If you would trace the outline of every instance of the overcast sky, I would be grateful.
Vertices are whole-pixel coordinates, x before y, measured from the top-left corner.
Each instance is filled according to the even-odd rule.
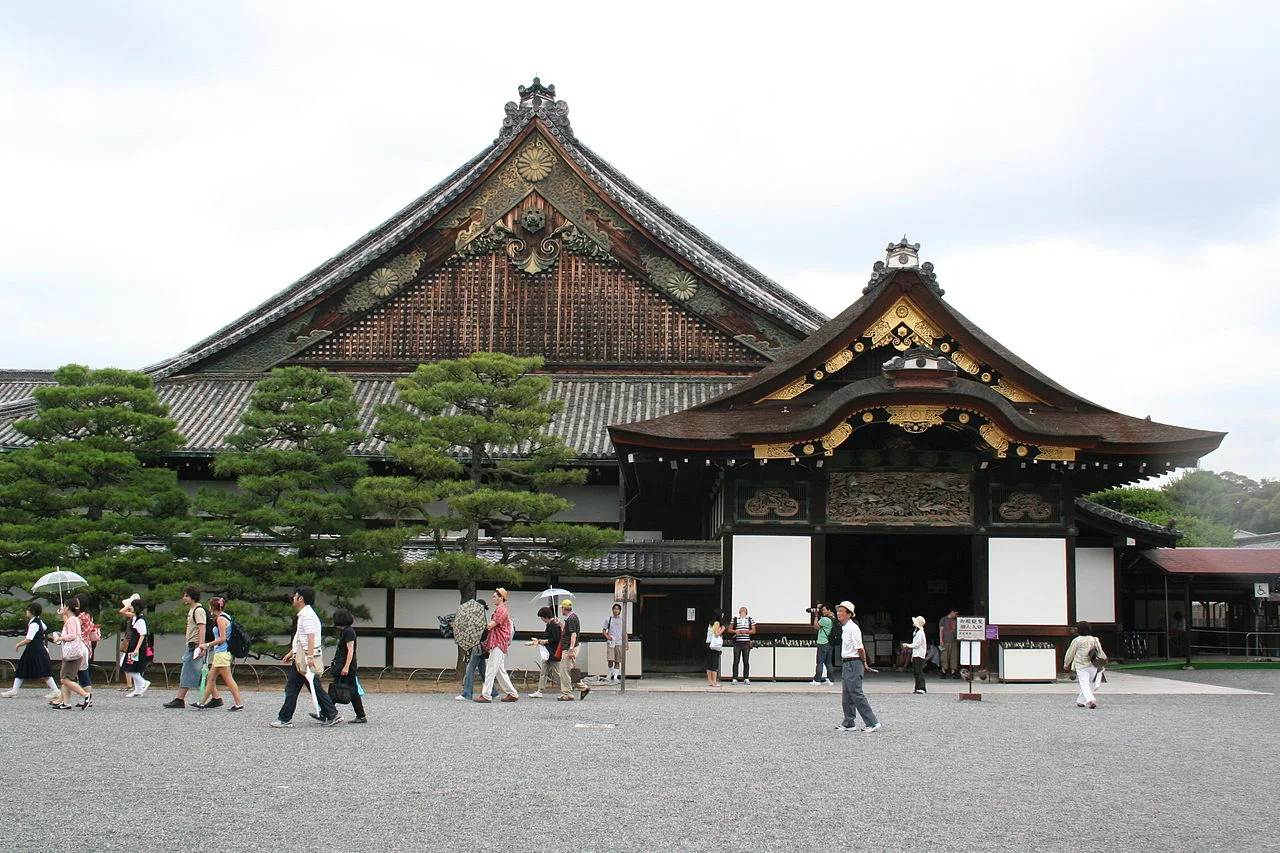
[[[567,102],[577,138],[726,247],[832,317],[857,298],[886,243],[906,233],[935,265],[949,302],[1055,380],[1097,403],[1142,418],[1232,433],[1203,467],[1280,479],[1280,362],[1272,351],[1280,309],[1280,167],[1277,155],[1280,3],[881,4],[491,3],[34,3],[0,0],[0,310],[0,368],[50,368],[66,362],[141,368],[179,352],[285,287],[380,223],[493,141],[507,102],[537,73]]]

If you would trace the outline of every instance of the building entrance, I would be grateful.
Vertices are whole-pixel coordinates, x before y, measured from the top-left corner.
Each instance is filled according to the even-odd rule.
[[[637,615],[638,631],[644,642],[644,671],[649,672],[699,672],[705,670],[707,657],[705,638],[708,621],[718,606],[718,590],[713,585],[652,593],[641,592]],[[689,619],[691,611],[694,619]]]
[[[937,621],[953,607],[965,614],[974,613],[972,555],[972,536],[965,535],[875,534],[829,534],[826,538],[825,581],[826,597],[833,605],[846,598],[854,603],[862,629],[878,635],[892,634],[894,642],[908,641],[912,635],[911,616],[925,616],[930,643],[937,643]],[[890,625],[880,625],[886,614]]]

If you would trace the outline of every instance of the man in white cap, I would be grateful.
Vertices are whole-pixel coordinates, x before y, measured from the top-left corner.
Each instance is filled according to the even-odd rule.
[[[853,620],[855,609],[850,600],[840,601],[836,609],[837,618],[842,627],[842,638],[841,655],[843,662],[842,702],[843,722],[835,728],[840,732],[856,731],[856,715],[861,715],[866,733],[874,733],[882,728],[863,691],[862,685],[867,657],[860,628]]]
[[[573,611],[573,602],[569,599],[561,600],[562,628],[561,642],[562,654],[558,670],[561,692],[559,701],[574,701],[571,670],[577,667],[577,657],[581,633],[580,619]],[[580,683],[580,699],[584,700],[590,692],[590,687]]]

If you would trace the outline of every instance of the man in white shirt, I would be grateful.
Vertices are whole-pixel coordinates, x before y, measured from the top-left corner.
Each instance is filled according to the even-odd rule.
[[[856,716],[861,714],[866,733],[874,733],[882,728],[863,691],[862,685],[867,657],[860,628],[853,620],[855,611],[852,603],[845,599],[836,607],[837,619],[842,627],[842,639],[841,654],[843,662],[842,701],[843,722],[835,728],[840,732],[856,731]]]
[[[608,673],[608,682],[618,682],[621,678],[621,661],[627,644],[624,629],[624,621],[622,617],[622,604],[615,602],[612,607],[611,615],[606,618],[602,625],[602,634],[606,641]]]
[[[320,708],[319,720],[323,726],[332,726],[343,721],[335,706],[322,685],[319,677],[324,669],[322,653],[322,627],[320,619],[314,610],[315,592],[311,586],[297,586],[293,592],[292,602],[297,614],[297,624],[291,649],[282,657],[282,662],[295,664],[289,668],[285,691],[285,699],[276,719],[269,726],[276,728],[292,727],[292,719],[299,694],[308,683],[307,672],[312,675],[311,686]]]

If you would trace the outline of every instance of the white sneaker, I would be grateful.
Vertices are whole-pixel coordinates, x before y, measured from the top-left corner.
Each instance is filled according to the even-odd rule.
[[[0,698],[13,698],[17,695],[17,691],[11,689],[0,693]]]
[[[828,679],[821,682],[820,681],[821,684],[827,686],[835,684],[832,680]]]
[[[136,698],[139,694],[135,691],[131,691],[124,694],[124,698]]]
[[[743,682],[745,684],[749,684],[751,683],[750,679],[744,679]]]
[[[851,732],[856,731],[856,727],[849,727],[842,725],[835,726],[835,730],[839,732]]]
[[[811,685],[820,685],[824,683],[823,681],[818,680],[814,679],[816,680],[812,680],[808,683]]]
[[[61,698],[61,691],[52,691],[44,695],[43,699],[50,701]]]
[[[528,694],[528,698],[543,698],[543,693],[540,691],[535,691]]]
[[[878,722],[872,726],[868,727],[864,729],[864,733],[874,733],[879,731],[882,727],[881,723]]]
[[[454,697],[454,699],[460,701],[468,701],[466,697],[462,695],[458,695]]]
[[[143,683],[141,690],[137,691],[137,696],[142,696],[147,690],[151,686],[151,682],[144,679],[142,685]]]
[[[732,680],[731,678],[731,683],[735,684],[739,683],[738,679],[734,678]]]

